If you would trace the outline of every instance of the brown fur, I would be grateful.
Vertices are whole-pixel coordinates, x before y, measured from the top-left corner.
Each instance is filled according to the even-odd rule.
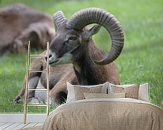
[[[85,58],[81,59],[74,64],[74,67],[76,73],[80,84],[91,85],[99,84],[108,81],[114,84],[120,84],[119,76],[117,72],[116,66],[114,62],[111,63],[106,65],[98,65],[93,62],[93,60],[99,60],[103,59],[104,53],[103,51],[96,47],[94,42],[91,39],[90,42],[85,44],[88,44],[88,46],[85,53],[84,52],[84,57]],[[76,69],[78,67],[75,67],[77,64],[80,69],[81,67],[80,71]],[[89,70],[88,68],[89,66]],[[83,73],[84,72],[86,73]],[[81,77],[82,76],[84,77]]]
[[[94,69],[95,73],[99,73],[97,75],[98,77],[96,78],[101,79],[102,82],[104,82],[108,81],[114,84],[120,84],[120,81],[116,66],[114,62],[111,63],[106,65],[101,65],[93,64],[96,68]],[[94,60],[99,60],[103,59],[104,55],[104,52],[98,48],[97,48],[93,42],[92,40],[89,44],[89,54],[93,61]]]
[[[65,95],[61,95],[63,94],[67,95],[67,90],[66,83],[69,82],[73,83],[74,84],[78,84],[75,74],[73,69],[72,64],[64,64],[66,65],[61,65],[54,67],[50,67],[49,86],[50,84],[50,96],[54,98],[57,103],[61,103],[65,100],[62,98],[67,98],[65,97],[61,97]],[[35,70],[45,70],[46,68],[46,63],[44,61],[44,56],[45,52],[44,52],[39,55],[43,57],[42,58],[34,59],[31,64],[30,69]],[[46,75],[45,73],[35,72],[31,72],[29,76],[29,77],[28,81],[33,78],[38,76],[41,81],[42,85],[46,88]],[[24,96],[25,92],[25,86],[26,82],[24,77],[24,81],[22,89],[19,93],[15,100],[17,102],[19,101],[22,96]],[[28,95],[29,95],[29,99],[30,98],[34,97],[34,91],[30,91]],[[36,88],[38,86],[36,85],[37,86],[32,86],[32,88]],[[37,83],[38,85],[38,81],[36,81]]]
[[[20,4],[16,4],[11,6],[2,8],[0,10],[0,53],[3,53],[7,51],[12,52],[18,52],[23,51],[26,49],[28,41],[31,41],[31,47],[34,48],[42,48],[42,49],[46,47],[46,42],[48,41],[50,42],[54,34],[53,23],[51,17],[48,16],[48,15],[37,11],[25,6],[25,5]]]

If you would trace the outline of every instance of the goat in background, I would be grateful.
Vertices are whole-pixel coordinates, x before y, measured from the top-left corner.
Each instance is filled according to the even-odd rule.
[[[22,4],[15,4],[10,6],[1,8],[0,11],[0,54],[2,54],[6,52],[23,52],[27,49],[28,43],[28,41],[31,41],[31,48],[32,48],[39,49],[37,48],[45,49],[46,47],[46,43],[47,41],[51,41],[54,34],[55,33],[52,18],[48,15],[30,8]]]

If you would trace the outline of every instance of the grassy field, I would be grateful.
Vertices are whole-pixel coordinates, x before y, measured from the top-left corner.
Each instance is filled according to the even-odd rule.
[[[1,0],[0,5],[1,7],[18,2],[26,3],[27,5],[52,15],[55,11],[60,10],[64,11],[65,15],[69,18],[73,13],[83,8],[90,7],[97,7],[102,8],[110,12],[116,16],[119,20],[123,27],[125,34],[125,46],[121,55],[116,61],[122,84],[131,83],[141,83],[148,82],[150,86],[150,98],[152,103],[159,105],[161,100],[163,101],[163,35],[163,7],[162,9],[163,1],[161,0],[124,0],[126,1],[118,0],[69,0],[65,1],[59,0],[56,1],[52,0]],[[22,85],[23,78],[25,73],[26,54],[22,55],[10,54],[6,54],[0,57],[0,112],[23,112],[23,107],[21,103],[15,106],[12,103],[12,101],[18,93]],[[106,52],[109,48],[109,46],[107,43],[109,40],[105,30],[102,30],[95,38],[98,46],[105,49]]]

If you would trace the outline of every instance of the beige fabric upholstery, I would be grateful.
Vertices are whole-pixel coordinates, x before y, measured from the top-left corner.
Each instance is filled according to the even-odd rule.
[[[106,94],[100,93],[84,93],[85,100],[86,99],[99,98],[125,98],[125,93],[110,93]]]
[[[67,104],[69,102],[75,101],[75,96],[74,92],[75,94],[74,90],[74,86],[68,82],[67,83],[67,92],[68,90],[67,101],[66,100]]]
[[[148,83],[143,83],[145,84],[141,84],[139,88],[139,90],[138,99],[141,100],[148,102],[150,102],[149,97]]]
[[[76,86],[75,88],[74,86],[75,98],[76,100],[80,100],[85,99],[84,94],[85,93],[101,93],[101,88],[103,87],[99,86],[90,88],[86,87],[80,87]]]
[[[110,83],[109,86],[110,88],[111,86],[111,91],[114,93],[125,93],[125,97],[128,98],[133,98],[138,99],[139,89],[139,85],[137,84],[121,85],[115,85]]]
[[[47,118],[43,126],[43,130],[162,130],[163,126],[163,110],[149,103],[134,99],[122,98],[114,98],[114,100],[111,98],[102,98],[98,99],[90,99],[80,100],[73,102],[67,103],[60,106],[52,112],[50,114]]]
[[[91,93],[107,93],[107,87],[105,83],[104,84],[94,85],[85,86],[81,85],[73,85],[68,82],[67,83],[67,91],[68,89],[67,101],[66,101],[67,103],[72,101],[84,99],[84,93],[88,92]]]

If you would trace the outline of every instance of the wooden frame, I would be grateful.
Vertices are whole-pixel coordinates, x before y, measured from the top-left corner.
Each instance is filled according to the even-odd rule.
[[[40,71],[39,72],[41,72],[46,71],[47,79],[47,89],[29,89],[28,86],[28,81],[30,72],[38,72],[37,70],[30,70],[31,57],[40,58],[40,56],[36,55],[31,55],[30,48],[30,42],[29,40],[28,49],[27,63],[26,76],[26,85],[25,90],[24,105],[24,124],[28,123],[27,122],[27,118],[28,108],[30,106],[45,107],[46,107],[46,112],[48,117],[49,113],[49,57],[47,57],[47,61],[46,70]],[[28,90],[34,90],[36,91],[43,90],[47,91],[47,103],[46,105],[40,104],[28,104],[28,100],[27,102],[28,96]],[[47,50],[46,54],[49,55],[49,42],[47,42]]]

